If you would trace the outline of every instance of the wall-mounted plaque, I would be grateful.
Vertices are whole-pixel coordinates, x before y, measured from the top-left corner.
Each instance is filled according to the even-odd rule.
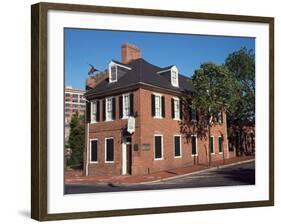
[[[150,149],[150,144],[142,144],[142,150],[145,151],[149,151]]]

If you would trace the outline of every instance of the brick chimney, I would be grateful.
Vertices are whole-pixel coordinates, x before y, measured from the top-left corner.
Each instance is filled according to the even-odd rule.
[[[135,60],[136,59],[141,58],[141,53],[140,49],[136,46],[128,43],[126,43],[122,45],[121,48],[122,59],[122,63],[126,64],[130,62],[131,60]]]

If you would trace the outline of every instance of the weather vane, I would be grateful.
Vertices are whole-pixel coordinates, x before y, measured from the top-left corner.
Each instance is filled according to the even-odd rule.
[[[99,71],[96,67],[91,64],[88,65],[91,67],[89,71],[88,70],[88,75],[92,75],[97,71]]]

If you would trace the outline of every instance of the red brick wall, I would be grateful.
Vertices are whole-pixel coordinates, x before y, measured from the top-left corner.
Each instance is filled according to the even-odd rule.
[[[93,163],[89,163],[89,175],[120,175],[122,170],[122,148],[121,129],[127,125],[127,119],[119,119],[119,103],[118,96],[116,96],[116,120],[112,121],[101,121],[97,123],[91,124],[89,126],[89,139],[98,139],[98,164]],[[105,138],[112,137],[114,138],[114,163],[105,163]],[[132,144],[139,144],[139,119],[137,116],[136,121],[136,127],[135,132],[132,136]],[[139,105],[139,91],[134,91],[134,111],[138,111]],[[100,107],[100,115],[102,118],[102,107]],[[132,156],[134,159],[134,151]],[[88,160],[89,158],[89,151],[88,153]]]
[[[140,132],[141,135],[140,140],[140,144],[150,144],[150,151],[141,151],[139,157],[135,158],[133,169],[133,174],[138,174],[158,171],[161,170],[191,165],[195,163],[208,163],[209,154],[208,153],[208,140],[204,139],[197,139],[197,146],[198,156],[196,157],[192,156],[192,151],[190,139],[185,139],[183,134],[180,131],[179,121],[172,119],[171,110],[171,95],[162,94],[165,98],[165,118],[161,119],[153,118],[151,114],[151,95],[153,92],[141,88],[140,92],[140,96],[142,100],[140,107],[140,123],[141,121]],[[215,154],[211,156],[213,160],[223,159],[223,154],[219,154],[218,136],[224,135],[223,147],[225,159],[228,157],[228,148],[226,128],[226,121],[221,125],[216,125],[211,128],[211,134],[214,136]],[[154,160],[154,134],[163,134],[163,160]],[[174,153],[173,136],[179,134],[181,135],[181,143],[182,153],[181,158],[175,158]],[[226,120],[225,113],[224,115],[224,121]]]
[[[132,136],[132,145],[138,144],[138,151],[132,151],[132,175],[144,174],[177,167],[193,165],[195,163],[201,163],[208,164],[209,155],[208,150],[209,139],[197,139],[197,156],[192,156],[192,149],[190,139],[185,139],[183,134],[180,131],[179,121],[172,119],[171,112],[171,95],[162,94],[165,98],[165,118],[159,119],[153,118],[151,114],[151,90],[140,89],[134,92],[134,111],[137,112],[135,133]],[[89,164],[89,175],[120,175],[122,171],[122,156],[121,133],[121,128],[127,124],[127,120],[119,119],[119,111],[118,98],[116,98],[116,120],[107,122],[102,121],[95,124],[90,124],[89,129],[89,139],[98,138],[98,164]],[[228,153],[228,147],[226,127],[226,117],[224,113],[223,124],[211,127],[211,133],[214,137],[214,146],[215,152],[212,156],[213,161],[225,158],[233,157],[234,153]],[[105,163],[105,137],[114,137],[114,163]],[[163,135],[163,160],[154,160],[154,134],[159,134]],[[181,158],[174,158],[174,148],[173,135],[181,135]],[[219,154],[218,136],[223,135],[224,136],[223,147],[224,153]],[[150,150],[142,150],[142,144],[150,144]],[[100,113],[102,115],[102,107]]]

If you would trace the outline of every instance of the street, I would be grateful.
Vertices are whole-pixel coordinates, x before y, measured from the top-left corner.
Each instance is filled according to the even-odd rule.
[[[164,180],[156,183],[116,185],[114,184],[97,184],[93,185],[81,184],[69,184],[65,185],[65,194],[89,193],[108,192],[125,191],[148,190],[172,189],[175,188],[185,188],[208,187],[228,186],[243,185],[251,185],[255,184],[255,162],[253,161],[247,163],[239,164],[217,169],[211,170],[206,170],[196,174],[190,174],[190,175],[169,180]]]

